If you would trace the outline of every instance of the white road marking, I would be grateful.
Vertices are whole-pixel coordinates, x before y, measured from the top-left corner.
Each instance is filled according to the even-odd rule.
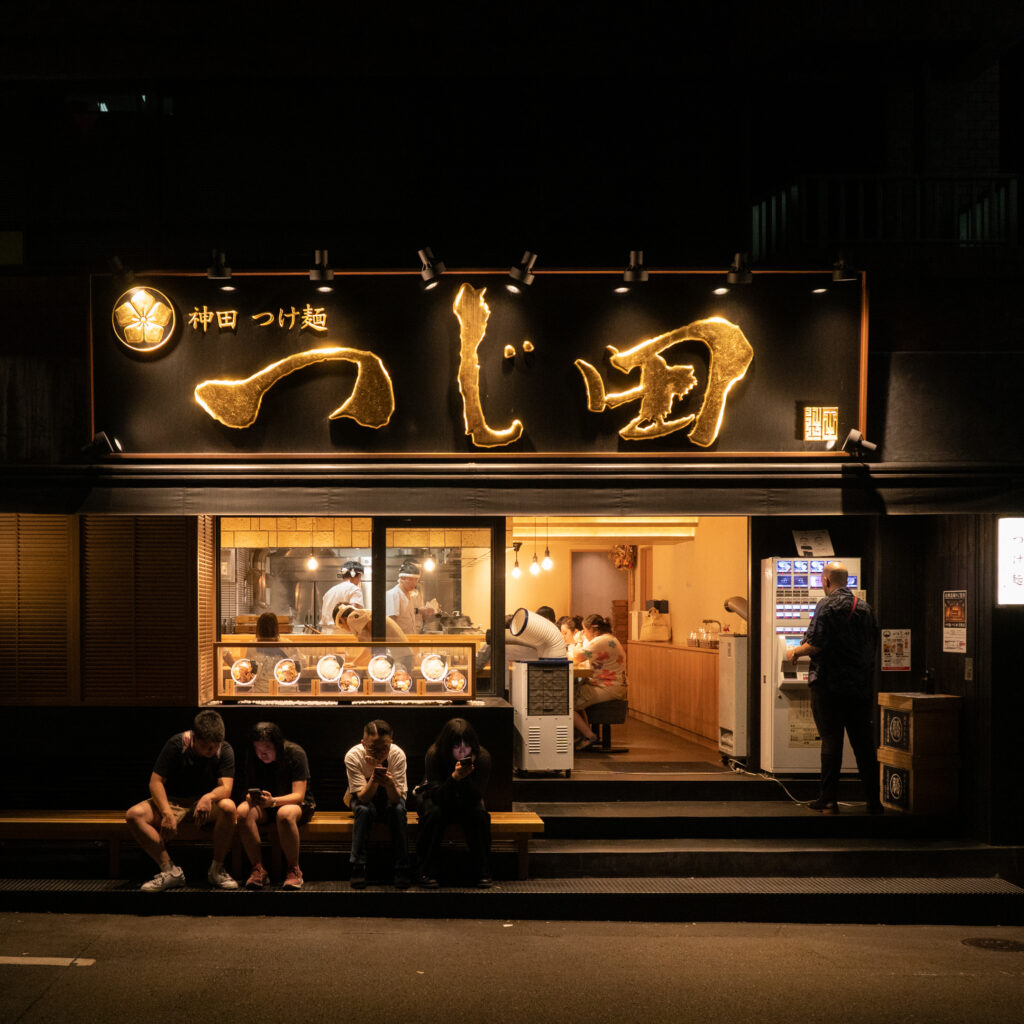
[[[0,956],[0,965],[35,966],[55,966],[59,967],[80,966],[92,966],[96,963],[95,959],[85,958],[32,957],[25,956],[19,957]]]

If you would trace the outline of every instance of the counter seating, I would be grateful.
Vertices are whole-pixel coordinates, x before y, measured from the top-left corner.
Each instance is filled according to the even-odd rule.
[[[586,709],[586,716],[592,728],[599,732],[600,740],[600,750],[604,753],[626,753],[630,749],[623,747],[613,747],[611,743],[611,725],[625,723],[628,709],[628,700],[612,700],[590,705]]]
[[[73,840],[106,842],[108,849],[108,871],[111,878],[120,876],[120,851],[122,841],[133,843],[124,819],[125,810],[0,810],[0,840],[68,841]],[[512,842],[518,855],[518,878],[528,878],[529,836],[544,833],[544,822],[535,812],[491,811],[492,839],[494,843]],[[302,848],[350,843],[354,819],[350,811],[318,810],[311,821],[301,827]],[[210,844],[212,835],[193,826],[181,826],[175,844],[192,843]],[[274,872],[279,874],[281,866],[276,828],[264,831],[264,840],[270,844]],[[231,856],[236,875],[244,871],[240,840],[236,837],[232,847]],[[408,812],[409,839],[415,838],[418,821],[416,812]],[[385,823],[375,824],[374,838],[388,838],[390,834]],[[461,840],[461,830],[453,825],[445,837]]]

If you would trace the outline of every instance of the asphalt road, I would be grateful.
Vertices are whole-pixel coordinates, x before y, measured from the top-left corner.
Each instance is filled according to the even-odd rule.
[[[473,1022],[721,1022],[929,1022],[1015,1022],[1024,1020],[1024,928],[697,923],[693,924],[436,920],[146,917],[4,914],[0,916],[0,1024],[226,1021],[352,1022],[469,1024]],[[1020,950],[971,947],[963,940],[980,938],[1018,945]]]

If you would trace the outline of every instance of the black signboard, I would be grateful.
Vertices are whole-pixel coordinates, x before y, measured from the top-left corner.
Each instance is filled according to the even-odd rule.
[[[427,292],[417,273],[337,274],[326,293],[304,275],[234,275],[230,292],[203,276],[159,275],[141,277],[126,291],[99,277],[93,284],[94,428],[117,435],[130,453],[225,454],[450,454],[476,458],[491,453],[607,454],[825,452],[855,426],[863,428],[865,347],[860,283],[832,283],[829,274],[765,273],[720,295],[723,274],[664,272],[622,294],[622,274],[539,272],[532,286],[513,295],[502,272],[447,273]]]

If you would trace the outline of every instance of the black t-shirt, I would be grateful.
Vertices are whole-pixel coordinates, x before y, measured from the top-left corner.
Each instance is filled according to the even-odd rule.
[[[818,653],[812,657],[809,675],[809,685],[820,685],[832,693],[870,694],[872,688],[877,626],[873,612],[867,602],[857,599],[848,588],[842,587],[834,590],[818,602],[812,621],[804,637],[805,642],[819,649]]]
[[[232,746],[225,740],[221,743],[217,754],[210,758],[199,757],[192,744],[192,732],[188,731],[173,736],[167,740],[152,770],[163,779],[167,794],[175,796],[201,796],[213,790],[218,784],[220,778],[234,778],[235,762]]]
[[[272,796],[284,796],[292,793],[292,782],[300,780],[308,781],[310,777],[307,755],[302,747],[290,741],[285,741],[283,756],[268,764],[260,760],[251,748],[247,754],[244,773],[245,789],[256,788],[270,792]],[[306,802],[311,802],[311,794],[307,786]]]

